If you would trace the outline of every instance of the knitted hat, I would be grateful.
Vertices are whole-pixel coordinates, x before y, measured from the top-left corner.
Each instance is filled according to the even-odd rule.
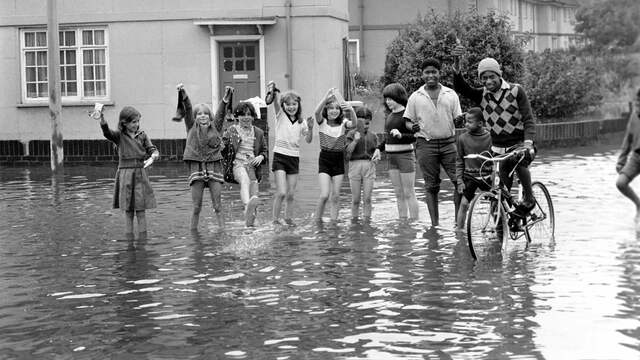
[[[502,72],[501,72],[499,63],[493,58],[488,57],[481,60],[478,65],[478,76],[479,76],[483,75],[481,74],[487,71],[491,71],[497,74],[498,76],[502,76]]]

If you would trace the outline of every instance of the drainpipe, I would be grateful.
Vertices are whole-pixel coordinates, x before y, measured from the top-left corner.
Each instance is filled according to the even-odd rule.
[[[287,52],[287,60],[286,58],[287,66],[286,73],[288,88],[289,89],[293,88],[292,79],[292,26],[291,22],[292,4],[291,0],[286,0],[285,4],[286,10],[286,20],[287,26],[286,30]]]
[[[360,0],[359,2],[360,14],[359,35],[359,37],[360,57],[364,58],[364,5],[364,0]]]

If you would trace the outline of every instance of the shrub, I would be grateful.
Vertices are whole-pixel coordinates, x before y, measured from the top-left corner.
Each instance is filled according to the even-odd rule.
[[[502,65],[504,77],[513,81],[520,81],[523,68],[522,41],[512,38],[510,31],[510,25],[506,17],[490,12],[482,17],[474,10],[467,12],[457,12],[452,15],[441,15],[433,11],[423,16],[419,14],[416,21],[403,29],[387,48],[384,74],[381,80],[384,85],[394,82],[400,82],[410,93],[423,84],[421,77],[420,65],[423,60],[430,57],[436,58],[442,62],[441,81],[446,85],[450,85],[453,73],[452,66],[454,58],[451,54],[456,45],[456,36],[466,49],[465,62],[461,64],[463,76],[473,82],[477,81],[477,64],[483,57],[493,57]]]

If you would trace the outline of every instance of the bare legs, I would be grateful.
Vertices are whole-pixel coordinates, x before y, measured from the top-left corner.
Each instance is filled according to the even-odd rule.
[[[191,230],[194,231],[198,229],[200,214],[202,207],[203,196],[205,183],[201,181],[196,181],[191,186],[191,192],[193,205],[193,209],[191,219]],[[208,182],[213,208],[220,228],[224,228],[224,218],[221,207],[221,201],[222,183],[211,180]]]
[[[333,221],[337,220],[339,211],[339,204],[340,188],[343,179],[343,175],[336,175],[332,177],[325,173],[319,173],[320,196],[315,217],[316,222],[321,222],[327,201],[330,201],[330,219]]]
[[[289,221],[292,219],[293,211],[293,205],[295,189],[297,185],[298,174],[288,174],[283,170],[275,170],[274,175],[276,186],[276,191],[274,195],[273,208],[273,222],[278,222],[284,201],[285,204],[284,209],[284,218]]]
[[[389,170],[389,174],[397,200],[398,211],[400,219],[407,219],[407,214],[410,220],[417,220],[419,216],[419,206],[416,198],[414,185],[415,183],[415,172],[405,173],[400,173],[398,169]]]
[[[625,173],[620,173],[618,177],[616,182],[616,186],[621,193],[626,197],[630,199],[634,204],[636,208],[636,220],[640,220],[640,199],[630,185],[631,180]]]
[[[140,237],[146,237],[147,232],[146,215],[145,210],[141,210],[131,211],[127,210],[129,211],[125,211],[126,233],[127,237],[133,237],[134,231],[134,215],[137,219],[138,223],[138,231]]]
[[[369,222],[371,218],[372,208],[371,200],[372,196],[372,192],[374,185],[374,180],[369,178],[364,178],[361,180],[350,180],[350,185],[352,194],[351,213],[352,219],[356,220],[359,215],[359,210],[361,199],[361,194],[362,192],[363,210],[363,218],[365,222]]]

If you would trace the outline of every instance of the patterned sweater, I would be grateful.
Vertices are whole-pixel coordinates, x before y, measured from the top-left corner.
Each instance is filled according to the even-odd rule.
[[[454,89],[481,108],[490,130],[493,145],[500,147],[510,147],[526,140],[535,140],[535,123],[529,101],[523,88],[517,84],[510,84],[503,80],[500,89],[494,93],[490,92],[484,88],[474,88],[468,85],[460,73],[454,73]]]

